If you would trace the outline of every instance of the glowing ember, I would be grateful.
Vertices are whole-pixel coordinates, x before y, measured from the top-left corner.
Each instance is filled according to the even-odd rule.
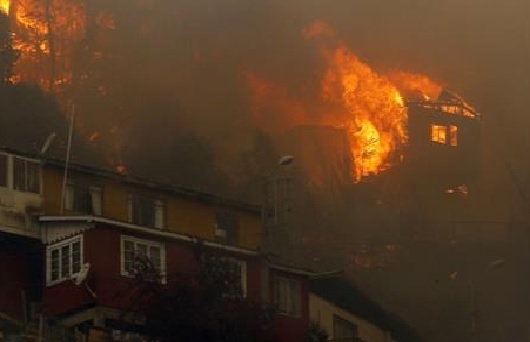
[[[120,174],[124,174],[126,171],[126,166],[123,164],[119,164],[115,166],[115,168],[116,172]]]
[[[9,14],[10,4],[10,0],[0,0],[0,12],[5,14]]]

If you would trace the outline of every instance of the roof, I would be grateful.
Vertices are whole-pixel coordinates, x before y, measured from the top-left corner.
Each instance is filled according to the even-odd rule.
[[[69,223],[67,230],[62,226],[56,226],[62,231],[58,234],[51,234],[44,243],[51,243],[68,238],[85,230],[93,228],[93,223],[101,223],[111,225],[120,229],[141,233],[148,234],[162,238],[186,242],[197,242],[200,240],[194,237],[165,230],[161,230],[145,227],[130,223],[118,221],[96,216],[41,216],[38,221],[45,223]],[[204,246],[248,256],[258,256],[261,252],[248,249],[207,241],[203,241]],[[89,223],[84,227],[77,227],[70,223]],[[52,229],[55,227],[47,227]]]
[[[106,178],[115,180],[121,182],[138,185],[191,198],[193,198],[210,203],[219,204],[237,208],[253,214],[259,214],[261,211],[260,206],[224,197],[217,195],[199,191],[194,189],[173,185],[131,175],[119,173],[113,170],[100,168],[84,165],[77,163],[69,163],[69,170],[72,170]],[[7,153],[13,154],[35,159],[41,160],[43,164],[55,167],[64,167],[65,161],[61,159],[57,158],[44,157],[36,153],[23,152],[15,149],[0,146],[0,151]]]
[[[310,288],[311,292],[332,303],[338,307],[372,323],[384,330],[390,331],[394,339],[403,342],[421,342],[423,341],[417,333],[399,317],[386,311],[375,301],[360,289],[358,285],[351,279],[346,276],[343,272],[330,272],[328,273],[315,275],[310,281]]]

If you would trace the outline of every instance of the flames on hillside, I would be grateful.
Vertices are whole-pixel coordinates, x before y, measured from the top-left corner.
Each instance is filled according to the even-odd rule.
[[[301,31],[301,39],[307,40],[307,44],[314,44],[325,68],[320,78],[319,93],[310,100],[297,98],[279,81],[265,77],[252,68],[243,69],[244,82],[249,94],[250,111],[255,124],[266,129],[286,129],[298,124],[325,124],[345,129],[348,133],[352,160],[351,177],[354,182],[359,182],[363,177],[380,173],[401,161],[407,141],[407,112],[404,100],[412,98],[423,101],[436,100],[443,87],[425,75],[399,71],[381,73],[376,71],[351,51],[325,22],[317,20]],[[83,1],[55,0],[0,0],[0,10],[9,16],[12,28],[13,46],[19,55],[11,82],[36,82],[44,89],[55,93],[65,104],[71,97],[75,87],[92,77],[87,70],[75,67],[76,58],[83,55],[90,59],[99,60],[104,56],[102,51],[89,51],[85,41],[90,30],[86,27],[88,22],[106,32],[117,28],[112,14],[102,9],[87,11],[88,3]],[[109,96],[105,84],[98,84],[97,93],[102,97]],[[89,142],[100,140],[99,134],[95,135],[91,132],[84,132]],[[89,11],[92,19],[86,19]]]

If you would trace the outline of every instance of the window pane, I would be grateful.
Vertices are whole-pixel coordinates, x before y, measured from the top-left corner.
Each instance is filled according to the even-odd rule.
[[[26,187],[25,178],[26,180],[25,160],[18,158],[13,158],[13,186],[15,190],[22,191],[26,191]]]
[[[70,247],[71,246],[67,245],[61,248],[61,274],[61,278],[68,278],[70,275]]]
[[[80,246],[80,242],[75,242],[72,246],[72,273],[74,274],[79,272],[81,267],[81,259]]]
[[[132,273],[133,269],[134,257],[135,253],[134,252],[134,242],[124,240],[124,267],[126,272],[128,273]]]
[[[34,193],[40,193],[40,167],[38,163],[30,161],[26,161],[27,169],[27,187],[26,191]]]
[[[64,203],[66,211],[67,210],[74,210],[74,186],[71,184],[67,184],[65,195],[65,203]]]
[[[154,227],[160,229],[164,228],[164,209],[163,202],[161,201],[156,201],[155,204],[155,212],[154,223]]]
[[[456,146],[458,145],[458,141],[457,137],[458,133],[458,127],[453,125],[451,126],[450,127],[450,145],[452,146]]]
[[[102,207],[101,188],[97,187],[91,187],[90,190],[91,196],[92,210],[92,214],[95,215],[102,215]]]
[[[59,279],[59,250],[57,249],[55,249],[51,251],[51,280],[54,281]]]
[[[3,154],[0,154],[0,187],[7,187],[7,179],[8,171],[7,173],[8,161],[8,156]]]
[[[150,246],[149,249],[149,258],[155,269],[160,273],[161,271],[161,251],[160,247],[156,246]]]
[[[136,251],[137,255],[142,257],[147,256],[148,256],[147,251],[147,245],[145,244],[137,243],[136,246]]]

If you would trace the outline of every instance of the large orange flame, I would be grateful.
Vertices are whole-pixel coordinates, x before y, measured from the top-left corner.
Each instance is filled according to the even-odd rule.
[[[353,175],[355,181],[360,181],[363,176],[379,173],[389,167],[390,159],[407,141],[406,125],[407,119],[407,113],[404,107],[402,98],[396,87],[385,77],[376,73],[366,64],[362,62],[352,53],[343,46],[339,46],[333,51],[326,54],[328,65],[328,69],[322,83],[322,93],[324,100],[339,104],[348,114],[347,126],[350,133],[350,139],[352,158],[354,166]]]
[[[323,21],[318,20],[302,30],[302,36],[308,40],[316,41],[321,56],[325,64],[325,70],[321,82],[321,104],[329,104],[316,116],[314,112],[318,104],[306,102],[287,96],[284,87],[274,82],[257,77],[251,73],[247,73],[247,84],[251,92],[251,109],[254,114],[256,124],[263,128],[280,125],[284,128],[299,124],[325,124],[343,128],[348,132],[352,165],[351,176],[354,182],[359,182],[364,177],[377,174],[389,168],[403,159],[402,153],[407,141],[407,113],[403,97],[424,101],[438,97],[443,87],[425,75],[401,71],[395,71],[385,74],[376,72],[366,63],[362,61],[339,40],[332,29]]]

